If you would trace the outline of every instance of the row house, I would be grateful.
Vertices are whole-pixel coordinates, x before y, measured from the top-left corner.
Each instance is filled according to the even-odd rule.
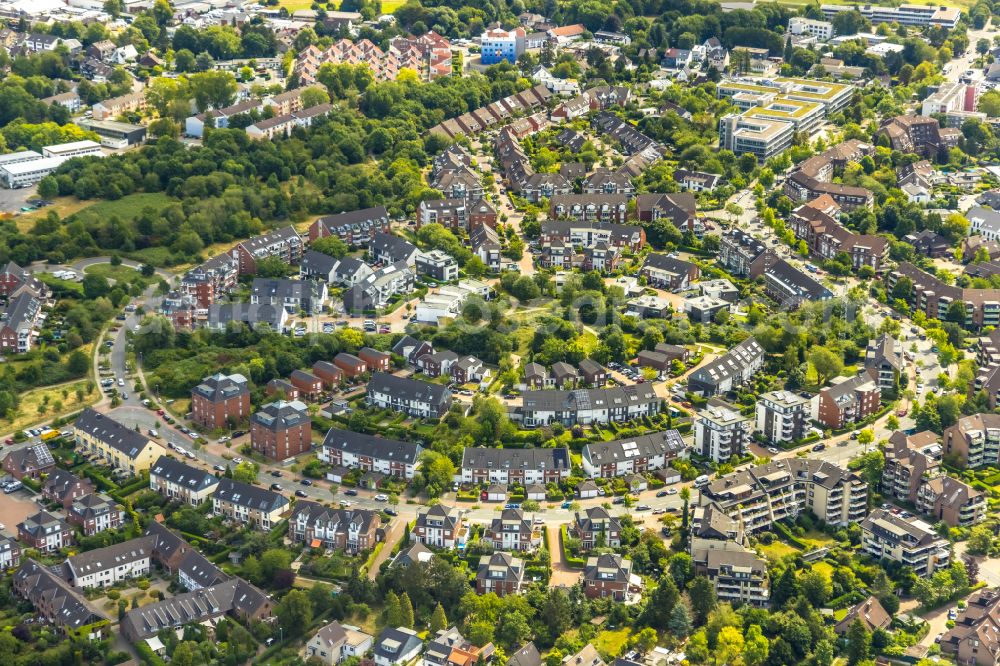
[[[628,199],[625,195],[611,194],[566,194],[552,196],[550,200],[549,217],[553,219],[571,219],[577,222],[607,224],[613,223],[625,224],[628,213]]]
[[[310,451],[312,446],[311,431],[311,419],[306,405],[298,400],[286,401],[280,400],[263,406],[250,417],[250,445],[256,451],[273,460],[286,460]]]
[[[767,269],[778,259],[777,254],[760,240],[739,229],[731,229],[723,233],[720,239],[720,245],[718,259],[721,266],[736,277],[755,279],[762,276]]]
[[[164,454],[150,467],[150,489],[162,495],[172,501],[177,501],[195,506],[199,506],[208,500],[219,484],[219,479],[208,471],[197,468]]]
[[[861,421],[878,410],[881,404],[881,390],[875,378],[870,370],[863,370],[853,377],[847,378],[837,378],[834,385],[821,389],[817,399],[816,419],[831,429],[840,429],[849,423]]]
[[[631,155],[659,145],[655,140],[641,132],[629,121],[608,111],[603,111],[594,118],[593,123],[596,129],[618,142],[626,155]]]
[[[967,312],[965,324],[969,327],[1000,326],[1000,289],[975,289],[946,284],[937,277],[927,273],[908,262],[900,262],[895,269],[888,272],[886,276],[887,285],[891,291],[904,277],[913,285],[907,299],[911,306],[922,311],[929,317],[945,321],[949,320],[948,309],[953,302],[960,302],[964,304]]]
[[[250,415],[250,392],[248,379],[239,373],[228,375],[218,373],[204,379],[191,390],[191,420],[205,428],[211,430],[229,427],[245,420]]]
[[[938,570],[947,567],[951,560],[950,545],[948,541],[940,537],[931,525],[921,520],[910,518],[905,519],[882,509],[876,509],[861,522],[862,534],[861,551],[877,559],[884,559],[900,563],[911,568],[917,576],[929,578]]]
[[[458,480],[464,484],[494,484],[503,486],[517,484],[523,485],[561,483],[570,476],[572,466],[568,448],[538,449],[512,449],[477,447],[465,447]]]
[[[525,518],[524,511],[519,509],[504,509],[499,517],[494,518],[485,529],[482,537],[484,542],[490,545],[496,550],[526,552],[536,550],[541,544],[541,532],[530,519]]]
[[[97,121],[112,120],[122,115],[134,113],[141,113],[146,107],[146,99],[144,93],[140,91],[100,101],[91,106],[92,118]]]
[[[439,503],[431,506],[418,509],[416,520],[411,535],[417,543],[444,549],[452,549],[462,545],[467,531],[464,526],[463,511]]]
[[[703,508],[713,503],[719,510],[742,523],[742,528],[748,536],[769,528],[775,521],[787,519],[793,520],[802,512],[809,511],[827,524],[844,527],[860,521],[867,515],[868,486],[860,475],[828,462],[813,459],[793,458],[777,460],[731,473],[710,482],[700,490],[699,503]]]
[[[637,473],[643,474],[668,467],[672,459],[687,457],[688,450],[679,432],[671,429],[659,432],[649,433],[630,438],[603,442],[588,442],[582,450],[582,465],[584,473],[590,478],[615,478]]]
[[[375,371],[388,372],[391,367],[391,354],[368,347],[362,347],[358,352],[358,358],[363,361],[368,369]]]
[[[92,493],[74,501],[67,512],[67,522],[80,528],[85,536],[92,536],[103,531],[120,528],[125,522],[127,515],[121,506],[103,494]]]
[[[804,303],[810,302],[828,300],[834,296],[832,291],[805,273],[799,270],[781,258],[764,272],[765,294],[785,308],[795,309]]]
[[[84,589],[101,588],[138,577],[148,576],[151,570],[153,544],[154,539],[150,537],[139,537],[128,541],[74,555],[67,559],[64,566],[69,580],[73,587]]]
[[[327,361],[316,361],[311,368],[311,373],[315,376],[320,379],[324,387],[331,389],[339,387],[345,380],[345,373],[341,368]]]
[[[688,390],[704,396],[711,396],[729,392],[748,381],[763,367],[765,352],[753,337],[749,337],[724,354],[699,368],[689,375],[687,381]]]
[[[318,377],[304,370],[297,369],[292,371],[289,376],[289,381],[298,391],[299,396],[305,399],[313,401],[319,399],[323,391],[323,381]]]
[[[850,257],[852,266],[857,269],[867,265],[876,270],[881,269],[888,257],[889,244],[888,239],[876,235],[866,234],[857,234],[846,229],[836,221],[841,208],[833,198],[828,195],[823,195],[795,209],[789,219],[788,225],[798,239],[804,241],[813,255],[829,260],[841,253],[846,253]]]
[[[108,629],[109,619],[95,608],[61,576],[56,574],[51,568],[29,558],[21,566],[13,577],[12,584],[15,593],[32,604],[38,616],[44,618],[65,635],[78,637],[93,641],[100,640],[110,633]]]
[[[414,379],[378,372],[373,374],[367,386],[366,399],[368,405],[405,413],[415,418],[439,419],[447,413],[452,404],[452,393],[446,387]]]
[[[649,286],[673,290],[685,290],[700,277],[700,270],[697,265],[665,254],[655,253],[650,253],[646,258],[640,272],[640,276],[645,277]]]
[[[333,358],[333,364],[342,371],[343,375],[349,379],[360,377],[369,371],[369,366],[364,360],[357,356],[344,352],[340,352]]]
[[[604,507],[596,506],[576,512],[569,529],[570,533],[579,540],[583,550],[592,550],[596,548],[621,548],[622,526],[620,520],[612,515]]]
[[[318,456],[323,461],[335,467],[343,467],[382,474],[388,476],[409,480],[413,478],[420,454],[424,450],[420,444],[374,436],[332,427],[326,434]]]
[[[51,554],[61,549],[70,547],[74,542],[73,531],[69,524],[60,518],[45,511],[41,511],[28,517],[16,525],[18,540],[22,543],[45,554]]]
[[[446,120],[430,129],[428,133],[437,134],[453,139],[459,136],[470,136],[505,122],[515,115],[522,115],[543,107],[552,97],[552,93],[541,83],[532,88],[519,92],[457,117]]]
[[[324,548],[338,550],[352,554],[373,549],[378,541],[381,522],[379,512],[371,510],[335,509],[310,501],[301,501],[297,503],[289,522],[289,536],[294,543],[301,543],[313,549]]]
[[[638,384],[630,386],[601,389],[592,389],[527,391],[521,394],[521,405],[514,415],[526,427],[539,427],[559,423],[567,427],[597,423],[627,422],[647,416],[653,416],[659,412],[660,400],[649,384]]]
[[[223,477],[211,496],[214,515],[222,516],[239,524],[269,532],[280,520],[288,505],[288,501],[284,496],[269,490]]]
[[[59,468],[54,468],[47,474],[42,487],[42,496],[46,501],[58,503],[66,510],[77,500],[95,492],[93,482],[89,479],[81,479],[70,472]]]
[[[308,234],[310,243],[321,237],[335,236],[349,245],[357,247],[367,246],[377,233],[389,233],[391,226],[391,221],[384,205],[370,208],[346,212],[317,218],[310,226]]]
[[[74,422],[73,429],[77,450],[95,457],[102,464],[109,466],[133,476],[137,476],[150,468],[153,463],[166,453],[165,449],[153,440],[105,415],[87,407]]]

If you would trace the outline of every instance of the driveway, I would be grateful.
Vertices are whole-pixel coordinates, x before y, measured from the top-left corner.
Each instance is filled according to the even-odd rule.
[[[373,581],[377,578],[382,563],[390,556],[396,545],[401,539],[404,532],[404,528],[405,520],[398,518],[393,520],[386,535],[384,546],[374,559],[370,568],[367,574],[369,579]]]
[[[551,556],[552,570],[549,587],[570,587],[580,581],[581,571],[570,568],[565,564],[562,551],[559,526],[551,523],[547,526],[547,547]]]
[[[29,516],[39,511],[39,507],[25,489],[9,494],[0,492],[0,518],[5,526],[4,533],[11,535],[16,535],[16,525]]]

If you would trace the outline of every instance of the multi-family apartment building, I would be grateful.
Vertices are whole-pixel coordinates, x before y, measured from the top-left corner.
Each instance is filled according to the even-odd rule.
[[[686,289],[700,277],[700,270],[697,265],[665,254],[651,253],[646,258],[639,275],[645,277],[651,286],[674,290],[681,290]]]
[[[627,195],[609,194],[558,194],[550,197],[549,217],[554,220],[572,220],[578,223],[613,224],[625,225],[628,213],[628,199]]]
[[[898,392],[900,374],[905,371],[905,355],[897,340],[887,333],[883,333],[877,338],[869,342],[866,348],[864,365],[875,377],[881,391]]]
[[[821,390],[817,398],[816,419],[831,429],[839,429],[852,422],[857,422],[878,411],[881,404],[881,390],[872,372],[866,369],[849,378],[836,378],[834,384]]]
[[[82,451],[96,456],[101,463],[135,476],[148,468],[167,451],[156,442],[136,431],[119,423],[107,415],[86,407],[74,423],[73,430],[78,451]]]
[[[489,544],[496,550],[527,552],[535,550],[541,545],[541,531],[530,519],[526,518],[523,509],[503,509],[500,516],[493,519],[485,529],[482,537],[484,542]]]
[[[662,220],[668,220],[683,233],[689,232],[700,238],[705,230],[705,224],[697,217],[696,200],[692,193],[650,193],[636,195],[636,216],[640,222],[650,222]]]
[[[439,419],[447,413],[452,404],[452,393],[444,386],[414,379],[401,377],[376,371],[368,382],[366,398],[369,405],[404,413],[416,418]]]
[[[98,587],[106,587],[122,581],[142,576],[146,576],[150,573],[154,538],[150,537],[139,537],[125,542],[85,552],[69,557],[65,564],[68,578],[73,587],[86,589]]]
[[[702,366],[689,375],[687,381],[688,390],[705,396],[712,396],[730,391],[747,381],[763,367],[765,352],[753,337],[749,337],[735,346],[723,355]]]
[[[297,400],[289,401],[280,400],[263,406],[250,418],[250,444],[253,449],[272,459],[284,460],[309,451],[312,447],[311,432],[311,419],[305,404]]]
[[[213,514],[223,516],[238,523],[251,526],[261,530],[269,531],[281,518],[288,505],[288,500],[282,495],[263,488],[226,478],[222,478],[212,495]]]
[[[419,508],[411,535],[417,543],[445,549],[452,549],[464,543],[466,531],[463,519],[463,512],[456,508],[437,504],[432,506]]]
[[[42,311],[42,301],[28,289],[18,294],[9,301],[0,313],[0,352],[11,353],[25,353],[31,350],[35,343],[37,334],[36,330]]]
[[[788,226],[799,240],[805,241],[811,254],[826,259],[832,259],[841,253],[845,253],[850,257],[852,266],[856,269],[866,265],[879,271],[888,257],[889,243],[887,238],[870,234],[858,234],[843,227],[837,220],[842,208],[830,194],[825,193],[796,208],[790,216]]]
[[[933,517],[937,521],[941,521],[952,527],[970,527],[982,521],[986,516],[987,503],[984,493],[973,488],[962,480],[942,474],[926,480],[921,485],[917,493],[916,508],[923,513]]]
[[[418,443],[379,437],[332,427],[326,434],[318,457],[328,464],[377,473],[408,480],[413,478],[419,457],[424,448]]]
[[[352,313],[375,312],[387,306],[391,298],[398,294],[408,294],[414,289],[415,274],[413,268],[402,260],[377,269],[354,283],[343,295],[343,300],[346,310]]]
[[[611,515],[605,508],[597,506],[575,512],[574,520],[570,526],[570,532],[575,538],[579,539],[583,550],[591,550],[598,547],[617,548],[621,546],[622,525],[619,519]]]
[[[73,501],[67,512],[67,520],[70,524],[78,526],[85,536],[90,536],[108,530],[120,528],[125,522],[127,514],[123,508],[109,497],[103,494],[91,493]]]
[[[844,526],[860,521],[867,514],[868,486],[860,475],[825,461],[795,458],[772,461],[766,464],[734,472],[711,482],[701,490],[700,503],[703,507],[713,503],[724,513],[740,521],[746,534],[750,535],[767,528],[776,520],[793,519],[804,511],[809,511],[829,525]]]
[[[644,434],[635,437],[604,442],[588,442],[584,447],[582,453],[582,466],[585,474],[591,478],[613,478],[635,473],[644,473],[666,468],[673,459],[687,456],[687,447],[677,429],[657,432]]]
[[[957,145],[962,136],[960,129],[947,127],[942,128],[937,118],[913,115],[903,115],[883,120],[878,134],[887,138],[892,149],[907,153],[916,153],[928,159],[936,159],[939,154]]]
[[[224,428],[243,421],[250,416],[250,393],[248,379],[240,374],[225,375],[220,372],[204,379],[191,390],[191,420],[208,429]]]
[[[560,423],[567,427],[579,424],[625,422],[659,413],[660,399],[648,383],[629,386],[600,389],[551,390],[525,391],[521,396],[521,405],[512,417],[520,420],[525,427],[537,427]]]
[[[951,560],[950,545],[948,541],[940,537],[931,525],[921,520],[910,518],[905,519],[882,509],[875,509],[868,517],[861,521],[862,535],[861,550],[877,559],[885,559],[898,562],[911,568],[917,576],[929,577],[937,570],[948,566]]]
[[[322,237],[334,236],[339,238],[349,245],[357,247],[366,246],[377,233],[389,233],[391,222],[389,215],[384,206],[370,208],[346,212],[318,218],[310,227],[308,233],[310,242]]]
[[[20,544],[12,537],[0,536],[0,569],[5,570],[9,570],[18,567],[21,561],[22,550]]]
[[[733,407],[719,401],[710,400],[707,408],[698,412],[698,418],[695,424],[695,438],[694,451],[716,462],[726,462],[733,456],[740,456],[749,440],[751,428],[751,419],[744,416]]]
[[[1000,289],[975,289],[946,284],[937,277],[927,273],[908,262],[900,262],[894,270],[890,270],[886,275],[887,286],[891,289],[905,276],[913,286],[907,299],[911,306],[922,311],[929,317],[945,321],[949,320],[948,311],[951,304],[955,302],[964,303],[966,310],[966,327],[1000,326]]]
[[[108,618],[91,606],[89,602],[61,576],[56,574],[52,569],[32,559],[28,559],[19,568],[12,581],[13,588],[18,596],[29,601],[34,607],[36,612],[65,635],[80,637],[91,641],[100,640],[108,634],[107,626],[109,622]]]
[[[219,479],[208,471],[193,467],[181,461],[164,454],[154,462],[149,471],[150,489],[172,500],[196,506],[200,505],[209,499],[219,483]]]
[[[296,264],[300,261],[304,250],[302,240],[292,225],[264,234],[255,236],[239,243],[230,252],[231,256],[238,262],[240,276],[255,274],[257,270],[257,262],[263,258],[274,257],[289,265]]]
[[[732,549],[714,549],[707,551],[707,559],[703,569],[705,575],[714,585],[716,596],[719,600],[733,604],[747,604],[759,607],[767,606],[769,599],[769,582],[766,562],[751,552]]]
[[[779,259],[764,271],[764,282],[765,294],[783,307],[794,309],[807,302],[828,300],[833,297],[833,292],[813,278],[793,266],[783,259]]]
[[[738,229],[731,229],[721,234],[718,261],[729,272],[738,277],[754,279],[763,275],[765,270],[778,259],[777,254],[760,240]]]
[[[559,483],[568,478],[571,472],[571,460],[568,448],[550,448],[515,449],[472,447],[465,447],[459,478],[460,483],[477,484],[520,485]]]
[[[989,413],[980,414],[960,417],[956,423],[945,429],[942,439],[945,453],[955,455],[962,465],[971,468],[986,466],[996,466],[1000,461],[1000,415]]]
[[[997,666],[1000,662],[1000,591],[993,589],[982,589],[975,592],[967,598],[964,608],[960,609],[952,627],[943,634],[940,641],[941,652],[950,657],[958,664],[968,665]]]
[[[289,535],[293,542],[302,543],[311,548],[328,548],[340,550],[352,554],[372,549],[378,541],[378,532],[381,525],[381,519],[377,510],[331,508],[312,501],[298,501],[289,522]]]
[[[773,444],[800,440],[805,436],[810,413],[810,399],[789,391],[773,391],[760,395],[755,408],[755,429],[761,433],[766,441]]]
[[[290,313],[304,312],[313,315],[320,314],[327,299],[327,285],[323,281],[262,278],[255,278],[251,286],[250,303],[260,305],[269,305],[286,309]]]

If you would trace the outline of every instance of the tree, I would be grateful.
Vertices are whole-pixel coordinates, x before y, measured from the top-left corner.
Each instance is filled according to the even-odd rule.
[[[797,596],[799,590],[798,583],[794,568],[787,565],[772,587],[771,597],[772,607],[778,609],[784,607],[787,602]]]
[[[46,199],[50,199],[58,196],[59,192],[58,184],[56,180],[53,176],[47,176],[39,182],[37,192],[38,196]]]
[[[966,324],[967,313],[966,306],[963,301],[953,301],[949,306],[947,310],[946,317],[948,321],[961,325]]]
[[[290,590],[276,607],[276,615],[280,624],[290,636],[298,636],[308,628],[313,618],[313,605],[307,594],[301,590]]]
[[[661,577],[657,586],[653,591],[644,611],[643,618],[646,623],[653,628],[662,630],[667,628],[671,616],[671,612],[680,599],[680,595],[672,577]]]
[[[232,479],[245,483],[252,484],[257,481],[259,470],[259,466],[255,463],[251,461],[244,461],[236,466],[233,472]]]
[[[872,429],[866,428],[858,433],[857,441],[861,444],[866,447],[871,444],[874,440],[874,433]]]
[[[383,609],[386,625],[394,628],[400,626],[400,600],[393,590],[389,590],[384,600]]]
[[[762,666],[767,659],[770,645],[768,640],[763,634],[759,625],[753,624],[746,631],[744,642],[743,659],[745,666]]]
[[[648,627],[643,629],[632,638],[632,642],[635,648],[641,653],[645,654],[651,651],[658,644],[658,633],[652,628]]]
[[[431,635],[435,635],[439,631],[447,628],[448,624],[444,609],[439,601],[431,617],[429,627]]]
[[[715,663],[720,666],[726,665],[735,664],[743,652],[745,644],[744,638],[737,627],[727,626],[720,631],[717,638],[716,647],[714,654]]]
[[[324,236],[315,240],[311,244],[311,249],[335,258],[340,259],[348,254],[350,247],[342,240],[336,236]]]
[[[415,623],[413,607],[410,598],[406,592],[404,592],[400,597],[400,621],[399,626],[413,629]]]
[[[505,648],[512,649],[519,647],[532,636],[532,631],[523,613],[515,610],[509,610],[501,615],[499,625],[496,630],[495,635],[497,639]]]
[[[680,603],[675,605],[670,615],[667,628],[672,635],[679,640],[683,640],[691,632],[691,622],[689,613],[685,605]]]
[[[972,528],[967,543],[967,552],[972,555],[983,556],[988,555],[991,549],[993,541],[993,534],[989,527],[982,525]]]
[[[196,73],[189,77],[191,91],[198,109],[203,112],[212,107],[219,108],[231,105],[235,99],[237,91],[237,82],[231,73],[220,70],[213,70]]]
[[[82,284],[85,298],[92,300],[99,298],[108,294],[110,290],[110,286],[106,278],[102,276],[93,274],[86,274],[83,279]]]
[[[707,577],[703,576],[697,576],[692,580],[688,591],[692,607],[695,617],[695,622],[700,625],[704,623],[710,612],[716,607],[716,597],[714,587]]]
[[[670,575],[679,589],[684,589],[693,576],[694,572],[693,559],[686,553],[680,552],[673,555],[669,561],[668,568]]]
[[[326,91],[320,86],[312,86],[302,91],[300,96],[303,108],[307,109],[316,106],[329,103],[330,98]]]
[[[815,347],[808,356],[808,360],[815,370],[817,375],[817,386],[822,387],[831,379],[839,375],[843,370],[843,361],[841,356],[824,347]]]
[[[690,661],[698,664],[707,662],[710,654],[707,637],[704,628],[692,634],[685,648],[685,652]]]
[[[869,657],[871,644],[871,635],[864,625],[861,620],[856,618],[850,626],[846,637],[848,661],[849,666],[854,666]]]
[[[799,578],[799,584],[802,592],[814,607],[818,608],[823,607],[832,594],[832,586],[830,582],[824,574],[818,571],[813,570],[803,573]]]
[[[196,655],[199,661],[201,656],[197,650],[198,644],[192,641],[182,641],[176,647],[171,657],[170,663],[174,666],[194,666],[196,663]]]
[[[550,588],[547,593],[541,609],[540,618],[548,628],[550,636],[555,637],[562,635],[571,625],[573,611],[569,596],[566,592],[558,588]]]
[[[421,466],[414,479],[414,486],[419,489],[423,489],[429,497],[438,497],[450,487],[456,472],[455,464],[446,456],[433,450],[426,450],[420,454]]]

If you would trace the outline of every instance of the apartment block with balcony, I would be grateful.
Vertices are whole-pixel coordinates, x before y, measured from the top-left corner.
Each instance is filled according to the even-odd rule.
[[[761,395],[756,405],[755,420],[756,430],[762,433],[766,441],[772,444],[801,440],[805,435],[808,423],[810,400],[790,391],[773,391]]]
[[[881,491],[884,496],[911,503],[916,504],[918,493],[925,482],[939,474],[943,448],[936,433],[928,431],[907,435],[900,430],[892,434],[884,451],[885,466],[882,477]]]
[[[942,437],[944,453],[956,456],[960,463],[969,468],[976,468],[986,466],[997,466],[1000,462],[1000,414],[983,413],[974,415],[960,417],[957,422],[945,430]]]
[[[708,551],[703,573],[714,584],[717,600],[734,604],[747,604],[759,607],[767,606],[769,598],[769,584],[766,562],[750,552],[746,551],[716,549]]]
[[[804,511],[808,511],[828,524],[845,527],[851,523],[858,522],[867,515],[867,485],[859,475],[826,461],[794,458],[772,461],[766,464],[734,472],[711,482],[701,490],[699,502],[702,507],[713,504],[740,524],[745,534],[750,535],[768,528],[775,521],[795,518]]]
[[[709,406],[698,413],[698,419],[695,425],[695,440],[694,451],[716,462],[725,462],[735,455],[741,455],[749,439],[750,431],[750,419],[743,416],[733,408],[723,403],[710,401]]]
[[[877,559],[885,559],[901,563],[911,568],[918,576],[929,577],[937,570],[948,566],[951,560],[950,546],[948,541],[938,536],[931,525],[921,520],[905,519],[881,509],[877,509],[861,522],[862,534],[861,550]]]
[[[918,491],[916,505],[918,510],[951,527],[970,527],[982,521],[986,516],[987,504],[984,493],[973,488],[962,480],[949,476],[941,475],[924,482]]]
[[[853,377],[835,379],[835,384],[820,391],[817,401],[816,419],[831,429],[839,429],[852,422],[860,421],[879,410],[881,402],[881,392],[872,370],[864,370]]]

